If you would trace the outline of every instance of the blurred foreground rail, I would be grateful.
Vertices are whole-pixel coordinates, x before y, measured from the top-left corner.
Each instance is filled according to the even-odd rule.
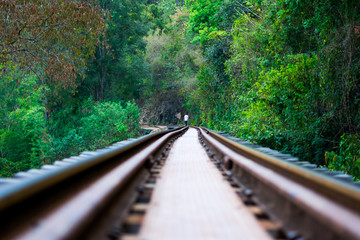
[[[195,128],[175,128],[135,139],[117,143],[105,149],[92,152],[84,152],[80,156],[58,161],[53,165],[47,165],[42,168],[19,173],[12,179],[0,179],[0,223],[1,239],[299,239],[360,239],[360,191],[348,176],[337,174],[336,178],[328,175],[334,174],[306,162],[301,162],[294,158],[266,148],[261,148],[223,134]]]

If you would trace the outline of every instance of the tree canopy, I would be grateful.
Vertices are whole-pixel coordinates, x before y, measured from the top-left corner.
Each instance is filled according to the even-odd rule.
[[[99,35],[103,32],[104,28],[103,10],[94,2],[71,0],[67,1],[63,0],[35,0],[29,1],[14,0],[10,1],[2,1],[0,5],[0,11],[2,18],[2,24],[0,24],[0,48],[2,63],[10,61],[26,71],[34,73],[42,79],[44,85],[48,84],[56,88],[70,88],[74,89],[77,85],[76,80],[77,74],[81,74],[86,64],[86,59],[94,53],[95,48]]]
[[[238,137],[294,155],[308,161],[360,176],[360,71],[360,1],[280,0],[63,0],[9,0],[0,2],[1,21],[0,26],[0,156],[1,174],[8,176],[19,170],[41,165],[86,149],[94,149],[140,133],[139,123],[160,124],[180,124],[181,115],[188,113],[192,124],[228,132]]]

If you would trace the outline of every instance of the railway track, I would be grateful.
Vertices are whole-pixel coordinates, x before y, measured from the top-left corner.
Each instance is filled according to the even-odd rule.
[[[0,179],[0,223],[1,239],[160,239],[147,237],[147,231],[141,231],[147,212],[154,212],[149,207],[154,189],[156,189],[158,179],[166,182],[162,173],[173,143],[186,132],[189,128],[177,128],[152,134],[140,138],[117,143],[107,148],[93,152],[84,152],[80,156],[58,161],[53,165],[47,165],[42,168],[19,173],[12,179]],[[360,190],[347,176],[339,174],[335,177],[325,170],[321,170],[310,164],[272,150],[255,146],[221,133],[213,132],[198,128],[198,138],[208,156],[208,162],[217,168],[222,178],[226,180],[232,191],[242,203],[261,228],[273,239],[360,239]],[[210,239],[236,239],[228,236],[223,237]],[[170,239],[181,239],[174,233]],[[156,221],[148,218],[144,223]],[[183,223],[175,221],[176,226]],[[256,236],[252,239],[262,239]]]

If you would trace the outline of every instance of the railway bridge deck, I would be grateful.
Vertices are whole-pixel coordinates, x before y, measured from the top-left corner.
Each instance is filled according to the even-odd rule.
[[[257,146],[225,134],[194,127],[176,128],[172,128],[135,139],[130,139],[93,152],[88,152],[44,166],[40,169],[32,169],[26,172],[20,172],[10,179],[0,179],[0,225],[1,239],[122,239],[126,240],[189,239],[287,239],[291,240],[312,239],[360,239],[360,190],[350,177],[341,173],[335,173],[270,149]]]
[[[271,239],[258,222],[255,217],[246,207],[229,183],[211,161],[198,139],[198,133],[194,128],[190,128],[186,133],[175,142],[161,171],[154,190],[140,233],[140,239],[235,239]]]

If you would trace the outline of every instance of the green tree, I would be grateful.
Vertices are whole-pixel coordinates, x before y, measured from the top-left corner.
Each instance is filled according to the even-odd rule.
[[[101,1],[97,3],[93,1],[39,1],[6,1],[0,5],[3,24],[0,24],[0,128],[0,176],[11,176],[17,171],[21,171],[76,154],[84,150],[98,148],[129,137],[133,137],[139,134],[139,108],[133,103],[122,104],[116,100],[133,98],[138,95],[141,71],[144,61],[142,56],[145,45],[142,38],[147,31],[140,16],[144,6],[137,1]],[[87,59],[95,54],[101,55],[101,60],[107,64],[108,69],[104,68],[105,74],[108,78],[104,90],[89,83],[89,72],[94,70]],[[89,96],[94,96],[94,99],[104,101],[103,103],[94,102]],[[111,6],[106,8],[99,5],[105,2]],[[100,74],[104,66],[100,64]],[[113,100],[105,102],[105,98]],[[94,142],[94,137],[100,140]],[[92,69],[87,73],[86,68]],[[82,76],[86,77],[82,83]],[[105,125],[100,127],[100,123]]]
[[[202,67],[198,77],[199,83],[198,94],[193,95],[203,112],[203,123],[213,128],[229,131],[243,138],[287,152],[319,164],[324,164],[324,152],[333,148],[340,143],[340,136],[347,134],[358,137],[359,127],[359,98],[358,94],[360,45],[359,5],[358,1],[298,1],[286,0],[276,1],[272,0],[226,1],[206,0],[186,2],[190,12],[189,30],[193,35],[194,42],[201,43],[206,63]],[[341,148],[345,149],[349,141],[344,141]]]
[[[0,106],[2,110],[0,117],[0,138],[1,158],[5,161],[4,165],[10,167],[5,174],[11,174],[12,169],[21,170],[39,166],[49,161],[51,157],[51,140],[46,130],[46,124],[44,116],[46,110],[42,105],[43,87],[38,84],[38,78],[33,75],[23,75],[14,68],[12,72],[7,70],[8,74],[0,77],[2,87],[0,87],[2,99]]]
[[[179,123],[179,119],[175,118],[189,109],[185,109],[186,99],[190,96],[197,81],[196,78],[202,59],[201,52],[198,46],[190,44],[191,39],[186,33],[189,14],[186,8],[175,4],[171,5],[169,1],[161,1],[157,6],[163,14],[163,18],[166,19],[166,25],[150,33],[145,39],[147,44],[146,53],[146,60],[149,65],[151,76],[144,80],[144,90],[143,119],[147,122],[155,124],[160,123],[169,123],[174,124]],[[195,111],[190,115],[196,116]]]
[[[143,38],[147,33],[148,27],[142,18],[145,7],[144,0],[138,1],[128,0],[124,1],[100,0],[99,4],[109,14],[105,16],[106,28],[106,34],[102,35],[100,44],[96,48],[95,57],[89,65],[86,80],[78,91],[83,93],[87,96],[91,96],[96,100],[102,101],[112,99],[118,99],[125,100],[133,98],[137,98],[140,96],[142,79],[147,76],[147,70],[144,59],[145,45]]]
[[[228,126],[227,122],[232,118],[231,109],[231,104],[229,101],[230,92],[229,91],[229,77],[226,71],[225,63],[230,57],[230,45],[232,38],[231,34],[232,24],[238,13],[236,9],[236,1],[230,0],[225,1],[209,0],[204,1],[200,0],[196,1],[186,1],[186,4],[190,11],[189,24],[189,33],[193,38],[192,43],[200,43],[203,55],[205,60],[198,77],[199,81],[199,86],[197,95],[199,100],[196,104],[200,106],[201,118],[201,122],[212,128],[217,129]]]

